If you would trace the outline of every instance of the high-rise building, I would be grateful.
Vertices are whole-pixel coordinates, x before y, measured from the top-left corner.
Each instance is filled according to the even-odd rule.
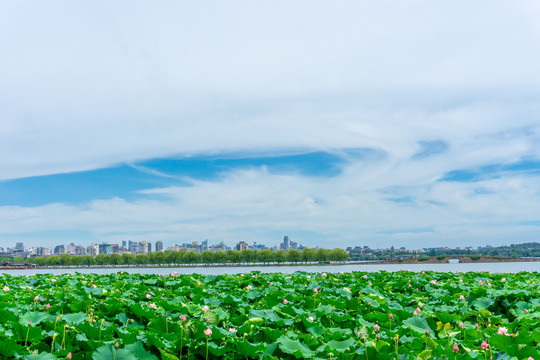
[[[18,251],[24,251],[24,244],[21,242],[16,242],[15,246],[15,250]]]
[[[54,254],[57,255],[65,253],[65,249],[64,245],[59,245],[55,246],[54,250]]]
[[[89,246],[88,246],[87,250],[87,254],[93,256],[95,256],[99,254],[99,245],[95,243],[94,243]]]
[[[161,241],[156,241],[155,247],[155,251],[158,252],[162,251],[163,249],[163,242]]]
[[[140,241],[139,244],[139,252],[142,253],[147,253],[151,252],[151,243],[150,243],[146,241]]]
[[[71,243],[66,246],[66,254],[70,255],[74,255],[75,253],[76,247],[74,243]]]
[[[112,249],[112,245],[111,245],[107,243],[102,243],[100,244],[99,245],[99,254],[109,254],[113,252]]]
[[[283,250],[288,251],[290,250],[290,241],[288,236],[284,236],[283,243]]]
[[[236,250],[240,251],[245,250],[247,250],[249,246],[248,245],[246,242],[242,241],[240,241],[236,246]]]

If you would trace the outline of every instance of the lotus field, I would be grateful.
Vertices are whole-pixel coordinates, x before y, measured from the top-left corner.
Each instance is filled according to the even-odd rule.
[[[84,274],[11,276],[6,274],[0,277],[0,358],[41,359],[147,360],[168,359],[362,359],[540,359],[540,276],[537,272],[512,274],[415,272],[402,271],[393,273],[322,273],[264,274],[256,272],[236,275],[147,275],[120,273],[105,275]]]

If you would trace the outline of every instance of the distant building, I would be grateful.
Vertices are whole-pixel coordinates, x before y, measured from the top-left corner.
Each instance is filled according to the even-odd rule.
[[[36,247],[35,250],[35,255],[38,256],[48,256],[49,254],[49,252],[47,248],[40,247]]]
[[[290,241],[288,236],[284,236],[283,242],[280,245],[280,249],[285,251],[289,251],[291,247],[290,246]]]
[[[95,243],[94,243],[87,247],[87,254],[95,257],[95,256],[99,254],[99,245]]]
[[[113,252],[112,249],[112,245],[111,245],[107,243],[102,243],[100,244],[99,245],[99,254],[109,254]]]
[[[66,254],[70,255],[74,255],[75,253],[76,247],[74,243],[71,243],[66,246]]]
[[[151,243],[150,243],[146,241],[140,241],[139,244],[139,249],[138,249],[140,253],[144,253],[146,254],[151,252]]]
[[[211,245],[211,246],[210,250],[215,252],[216,251],[227,251],[227,246],[222,242],[219,244],[215,244]]]
[[[139,244],[138,242],[134,242],[130,240],[129,242],[128,240],[128,250],[133,253],[138,253],[139,251]]]
[[[247,250],[249,246],[248,245],[246,242],[242,241],[240,241],[236,246],[236,250],[240,251]]]
[[[15,250],[18,251],[24,251],[24,244],[21,242],[16,242],[15,246]]]
[[[78,245],[75,250],[75,255],[85,255],[86,252],[84,247],[82,245]]]
[[[158,252],[163,251],[163,242],[161,241],[156,241],[155,246],[155,251]]]
[[[65,253],[65,249],[64,245],[59,245],[55,246],[54,250],[54,254],[57,255]]]

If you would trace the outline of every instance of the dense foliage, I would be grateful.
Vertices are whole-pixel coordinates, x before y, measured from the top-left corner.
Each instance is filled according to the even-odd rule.
[[[329,274],[297,272],[293,274],[262,274],[257,272],[235,275],[147,275],[120,273],[105,275],[82,274],[17,276],[3,275],[0,280],[0,358],[125,360],[190,359],[421,359],[437,358],[462,359],[540,359],[540,273],[501,274],[471,273],[460,274],[431,272],[419,273],[401,271],[393,273],[349,273]]]
[[[504,257],[519,258],[524,257],[528,258],[535,257],[540,257],[540,243],[534,242],[533,243],[513,244],[508,246],[490,247],[486,247],[479,249],[452,249],[448,248],[434,249],[428,251],[422,254],[433,257],[458,255],[475,256],[488,256],[495,257],[499,256]],[[411,258],[416,258],[420,254],[403,249],[393,249],[395,248],[385,249],[354,248],[349,250],[350,258],[355,261],[362,260],[395,260]]]
[[[157,265],[174,265],[178,264],[187,265],[202,264],[213,265],[251,263],[278,264],[287,262],[292,263],[305,262],[303,263],[333,261],[343,261],[349,258],[345,250],[337,248],[332,250],[307,248],[300,251],[295,250],[283,251],[271,251],[267,249],[261,251],[245,250],[239,251],[235,250],[223,251],[205,251],[201,253],[193,251],[175,251],[153,252],[147,254],[141,253],[134,255],[130,253],[118,254],[114,253],[109,255],[100,254],[95,257],[90,255],[80,256],[73,256],[65,254],[57,256],[39,257],[28,260],[38,265],[60,266],[101,265],[142,265],[146,264]]]

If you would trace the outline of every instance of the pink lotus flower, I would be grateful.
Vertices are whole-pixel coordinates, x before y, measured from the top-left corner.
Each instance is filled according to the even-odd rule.
[[[32,326],[32,322],[31,319],[28,323],[28,326]]]
[[[250,285],[249,284],[246,288],[246,290],[249,290],[247,291],[252,290],[252,286]]]
[[[374,327],[374,329],[376,332],[380,330],[380,326],[377,324],[375,324]]]
[[[151,298],[151,294],[148,294],[147,292],[146,297],[146,298],[150,299]]]
[[[69,359],[67,360],[72,359],[72,354],[73,353],[69,352],[66,357],[66,359]]]
[[[474,329],[478,329],[479,328],[479,324],[477,322],[474,327],[476,328]]]
[[[207,336],[211,336],[212,334],[212,330],[210,328],[206,328],[208,329],[204,330],[204,334]]]
[[[311,316],[309,316],[308,319],[309,322],[313,322],[314,320],[315,319]]]
[[[497,334],[502,335],[511,336],[508,333],[508,329],[505,327],[499,327],[497,333]]]
[[[460,328],[464,328],[465,327],[463,322],[460,322],[459,325]]]
[[[430,331],[429,333],[429,329],[426,329],[425,332],[426,335],[429,335]]]
[[[230,327],[229,330],[229,332],[234,333],[238,332],[237,331],[237,329],[232,327]]]
[[[288,304],[288,300],[286,299],[284,299],[283,302],[284,305]]]
[[[46,308],[47,309],[51,308],[50,307],[50,303],[47,303]]]
[[[525,313],[529,312],[528,311],[525,307],[524,312]]]
[[[369,278],[368,277],[366,273],[363,277],[365,279]]]
[[[9,292],[10,290],[10,288],[8,286],[4,286],[2,290],[5,292]]]
[[[180,318],[182,322],[185,322],[186,320],[186,316],[185,315],[181,315]]]
[[[414,316],[417,316],[418,314],[419,313],[415,310],[413,313]]]
[[[57,281],[57,280],[53,278],[52,277],[51,282],[53,282],[53,283]]]
[[[114,346],[116,347],[114,348],[118,348],[119,346],[119,345],[118,341],[117,341]]]
[[[393,319],[393,315],[391,312],[389,315],[389,319]]]
[[[309,275],[307,275],[307,279],[311,279],[311,276]]]
[[[318,289],[316,288],[314,288],[314,293],[318,293]]]
[[[453,351],[456,353],[460,352],[459,351],[459,347],[456,343],[453,348]]]
[[[483,341],[481,345],[481,348],[484,350],[488,348],[489,346],[486,341]]]
[[[460,295],[459,300],[465,300],[465,297],[462,295]]]
[[[209,306],[205,305],[202,307],[203,312],[204,311],[205,311],[209,310]]]
[[[35,302],[39,301],[39,295],[36,295],[34,299],[34,301],[37,301]]]
[[[157,310],[157,307],[155,303],[152,303],[148,306],[151,308],[155,310]]]
[[[273,284],[273,282],[270,282],[269,285],[272,286]]]

